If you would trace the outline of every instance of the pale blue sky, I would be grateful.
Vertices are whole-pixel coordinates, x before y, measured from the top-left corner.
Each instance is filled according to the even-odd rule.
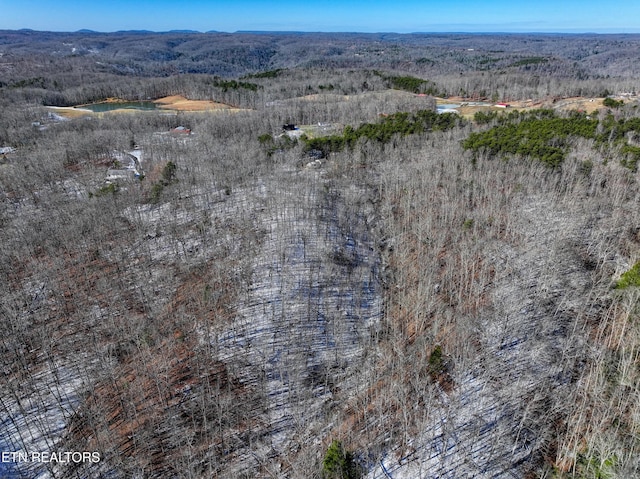
[[[539,0],[535,1],[523,0],[410,0],[406,1],[372,0],[345,1],[333,0],[282,0],[278,1],[242,0],[209,1],[123,0],[96,1],[62,0],[0,0],[0,29],[14,29],[29,28],[36,30],[73,31],[85,28],[100,31],[140,29],[163,31],[177,29],[233,31],[242,30],[305,31],[420,32],[640,32],[640,0]]]

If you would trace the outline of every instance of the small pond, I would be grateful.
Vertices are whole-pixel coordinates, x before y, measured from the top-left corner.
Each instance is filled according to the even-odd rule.
[[[123,109],[140,110],[154,110],[158,107],[153,101],[128,101],[126,102],[103,102],[78,106],[77,108],[87,109],[97,113]]]
[[[459,104],[440,104],[436,106],[439,111],[446,110],[450,110],[458,108],[462,105]]]

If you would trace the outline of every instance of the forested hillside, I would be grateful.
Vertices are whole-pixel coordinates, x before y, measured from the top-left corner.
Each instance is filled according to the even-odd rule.
[[[636,36],[134,33],[56,33],[0,31],[0,363],[0,477],[19,478],[463,478],[628,478],[640,476],[640,325],[640,192],[637,169],[640,157]],[[124,109],[96,114],[87,107],[106,100]],[[196,110],[188,100],[206,100],[226,108]],[[123,108],[139,100],[158,103],[144,111]],[[180,95],[181,107],[166,108],[166,97]],[[463,103],[476,114],[451,111]]]

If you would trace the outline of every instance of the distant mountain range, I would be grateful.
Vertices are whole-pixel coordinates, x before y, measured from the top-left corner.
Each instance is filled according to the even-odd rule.
[[[166,31],[161,31],[161,32],[150,30],[141,29],[141,30],[136,29],[132,30],[120,30],[113,32],[101,32],[89,29],[81,29],[74,32],[75,33],[97,34],[102,33],[118,33],[141,34],[160,34],[164,33],[171,34],[183,34],[216,33],[220,33],[215,30],[211,30],[203,32],[197,30],[183,29],[177,29]],[[20,31],[33,31],[28,29],[24,29]]]
[[[142,74],[161,77],[178,73],[210,74],[226,77],[235,77],[278,69],[289,69],[298,67],[365,68],[377,70],[384,66],[432,80],[439,75],[466,74],[491,71],[544,77],[548,75],[570,79],[612,77],[637,78],[640,73],[640,64],[634,61],[640,48],[640,34],[490,34],[439,33],[435,34],[285,32],[247,31],[231,33],[212,30],[205,32],[187,29],[156,32],[145,30],[130,30],[106,33],[84,28],[75,32],[46,32],[24,29],[20,30],[0,30],[0,53],[18,55],[54,55],[58,58],[93,59],[82,66],[84,72],[93,71],[123,75]],[[19,81],[11,77],[5,80],[8,85]],[[52,78],[53,71],[43,75]]]

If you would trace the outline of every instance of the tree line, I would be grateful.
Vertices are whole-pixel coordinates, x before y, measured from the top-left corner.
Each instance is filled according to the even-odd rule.
[[[497,124],[483,131],[473,132],[463,141],[463,147],[473,152],[475,157],[481,153],[499,157],[518,156],[533,158],[551,167],[559,167],[572,147],[572,139],[579,138],[592,140],[594,148],[609,151],[616,149],[620,151],[619,162],[635,172],[640,154],[640,149],[628,141],[640,132],[640,124],[637,118],[617,118],[609,112],[600,118],[577,112],[563,116],[552,110],[537,110],[525,112],[517,112],[501,115],[478,112],[474,118],[480,124],[492,122]]]

